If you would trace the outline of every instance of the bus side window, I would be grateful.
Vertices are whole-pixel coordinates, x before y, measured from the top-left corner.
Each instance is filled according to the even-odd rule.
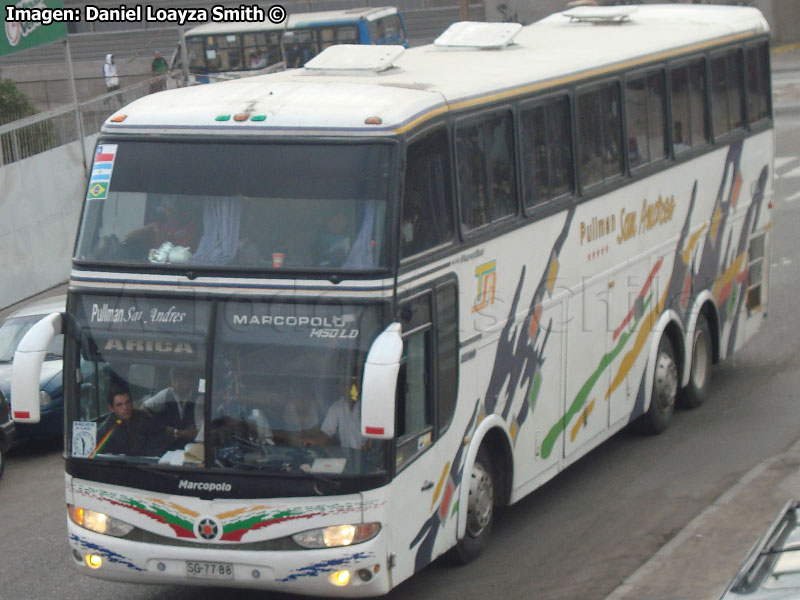
[[[401,228],[401,258],[405,258],[450,241],[453,236],[453,220],[452,199],[450,189],[450,155],[446,130],[441,129],[409,145],[408,149]]]
[[[565,95],[538,106],[523,110],[521,114],[521,127],[523,178],[525,185],[525,207],[531,208],[546,201],[572,192],[573,170],[569,98]]]
[[[403,351],[398,379],[396,429],[397,440],[396,467],[399,471],[432,443],[434,418],[432,378],[432,340],[433,328],[431,322],[431,295],[426,293],[411,300],[401,307],[400,311],[403,333]]]
[[[712,58],[711,63],[711,77],[712,119],[714,136],[717,138],[729,132],[742,127],[744,122],[744,111],[742,73],[743,62],[741,51],[734,50]]]
[[[467,229],[474,229],[502,219],[516,213],[515,167],[513,129],[511,112],[505,112],[484,118],[477,122],[456,126],[456,154],[461,221]]]
[[[592,185],[622,174],[620,103],[619,85],[614,82],[584,93],[578,96],[579,151],[581,169],[580,176],[583,187]]]
[[[770,113],[769,72],[769,51],[767,43],[763,43],[748,48],[746,53],[747,63],[748,120],[750,124],[769,117]]]
[[[629,166],[633,168],[665,157],[664,77],[662,71],[655,71],[645,75],[631,79],[626,84],[626,108]]]

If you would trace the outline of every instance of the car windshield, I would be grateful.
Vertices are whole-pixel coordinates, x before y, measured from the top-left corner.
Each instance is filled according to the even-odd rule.
[[[122,263],[166,267],[259,270],[294,269],[336,271],[380,269],[386,266],[385,238],[390,147],[384,144],[263,144],[130,142],[97,146],[77,248],[77,260],[105,263]]]
[[[20,342],[29,329],[37,322],[47,315],[42,314],[22,317],[16,317],[7,319],[0,327],[0,363],[9,363],[13,361],[14,354]],[[63,335],[58,335],[51,343],[47,350],[46,359],[58,359],[62,357],[63,339]]]
[[[360,437],[360,374],[369,346],[381,329],[382,306],[245,301],[212,302],[181,300],[99,298],[85,295],[81,300],[76,322],[80,335],[80,367],[69,372],[78,375],[77,396],[70,400],[72,457],[88,459],[129,460],[199,468],[210,467],[302,477],[323,473],[327,476],[376,474],[386,470],[386,444]],[[206,362],[208,340],[213,340],[212,364]]]

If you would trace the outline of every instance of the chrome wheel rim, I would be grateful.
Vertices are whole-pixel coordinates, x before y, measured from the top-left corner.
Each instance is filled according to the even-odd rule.
[[[491,522],[493,505],[493,484],[489,474],[480,462],[476,462],[473,468],[470,484],[468,503],[467,530],[470,536],[477,537],[481,535]]]
[[[709,363],[709,351],[708,342],[705,336],[698,332],[695,337],[692,361],[692,371],[691,376],[692,382],[696,389],[702,389],[707,382]]]
[[[667,414],[674,408],[678,385],[678,378],[677,367],[672,357],[665,352],[661,352],[658,356],[656,366],[653,390],[653,397],[651,402],[661,414]]]

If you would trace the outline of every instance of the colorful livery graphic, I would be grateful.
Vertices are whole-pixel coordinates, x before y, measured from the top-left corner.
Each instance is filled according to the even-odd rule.
[[[101,133],[78,234],[66,312],[46,317],[25,336],[13,363],[14,419],[35,422],[39,415],[39,369],[48,343],[56,334],[65,334],[66,496],[70,547],[77,568],[89,576],[122,581],[244,587],[320,596],[372,596],[384,594],[446,552],[463,563],[477,558],[488,542],[496,507],[513,504],[630,423],[654,434],[667,428],[677,402],[695,408],[708,396],[712,364],[728,357],[755,334],[766,314],[772,204],[773,137],[767,26],[757,9],[720,6],[644,6],[573,8],[526,27],[506,23],[454,23],[433,45],[422,47],[336,45],[295,70],[147,96],[111,115]]]

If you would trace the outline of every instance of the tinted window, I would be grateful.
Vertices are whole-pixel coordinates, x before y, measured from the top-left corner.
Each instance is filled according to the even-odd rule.
[[[770,113],[769,66],[768,44],[764,43],[747,49],[748,114],[749,120],[752,123],[764,118],[768,118]]]
[[[718,137],[743,126],[744,120],[743,116],[744,112],[742,76],[742,54],[736,49],[711,59],[711,85],[712,119],[714,136]]]
[[[441,130],[413,143],[408,147],[401,230],[401,257],[408,257],[451,240],[453,236],[453,216],[450,186],[450,154],[446,130]]]
[[[587,186],[600,182],[621,174],[623,170],[621,146],[620,97],[619,85],[615,82],[579,95],[578,100],[579,151],[582,185]]]
[[[522,161],[525,186],[525,203],[528,208],[540,202],[572,192],[572,157],[569,97],[564,96],[523,111],[521,117]]]
[[[462,222],[468,229],[474,229],[498,220],[515,213],[515,174],[513,146],[514,142],[511,113],[507,112],[486,118],[476,122],[459,126],[456,131],[456,156],[458,172],[458,184]]]
[[[708,130],[706,113],[706,88],[705,63],[702,58],[671,70],[672,138],[675,152],[678,153],[693,146],[706,142],[708,137]]]
[[[663,71],[656,71],[628,81],[626,85],[626,109],[629,161],[631,168],[662,158],[665,154],[665,137],[664,126],[665,122],[664,81]]]

